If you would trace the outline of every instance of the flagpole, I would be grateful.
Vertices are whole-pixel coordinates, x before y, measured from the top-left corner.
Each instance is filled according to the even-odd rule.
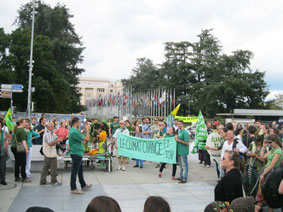
[[[175,92],[175,87],[174,89],[174,109],[176,107],[176,103]]]
[[[158,94],[157,98],[158,102],[157,100],[158,110],[158,116],[161,117],[161,111],[160,98],[160,89],[158,89]]]
[[[163,107],[164,113],[164,120],[166,116],[166,110],[167,104],[166,106],[167,98],[166,99],[167,92],[165,87],[164,94],[164,99],[165,97],[164,105],[164,109]]]
[[[31,88],[32,78],[32,74],[33,64],[32,66],[33,60],[33,49],[34,31],[34,27],[35,9],[35,1],[33,1],[32,4],[33,9],[32,14],[32,22],[31,37],[30,52],[29,69],[29,74],[28,91],[28,101],[27,106],[28,118],[31,119]]]

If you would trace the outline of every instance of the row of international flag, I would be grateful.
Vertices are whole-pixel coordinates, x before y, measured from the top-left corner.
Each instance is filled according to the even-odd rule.
[[[103,96],[100,96],[96,98],[86,100],[86,106],[89,107],[94,107],[113,106],[118,105],[128,107],[128,106],[132,106],[133,108],[144,107],[160,107],[164,104],[166,104],[172,108],[174,108],[175,104],[175,91],[172,89],[156,89],[156,90],[133,94],[131,89],[130,89],[121,93],[121,95],[119,91],[116,95],[111,94]]]

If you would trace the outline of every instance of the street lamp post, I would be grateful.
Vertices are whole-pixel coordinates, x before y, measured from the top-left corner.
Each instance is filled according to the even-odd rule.
[[[35,5],[35,1],[33,1],[32,5],[33,9],[32,14],[32,21],[31,38],[30,52],[29,69],[29,74],[28,91],[28,99],[27,108],[28,118],[31,119],[31,85],[32,79],[33,59],[33,46],[34,30],[34,23]]]

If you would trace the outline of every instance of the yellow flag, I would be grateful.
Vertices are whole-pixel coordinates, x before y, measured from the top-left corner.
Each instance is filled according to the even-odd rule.
[[[180,104],[178,105],[177,106],[171,113],[173,116],[176,116],[178,111],[180,107]]]

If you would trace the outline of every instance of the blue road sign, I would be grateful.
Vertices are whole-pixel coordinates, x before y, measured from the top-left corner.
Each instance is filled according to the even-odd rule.
[[[12,86],[13,90],[22,90],[23,89],[23,85],[21,84],[13,84]]]

